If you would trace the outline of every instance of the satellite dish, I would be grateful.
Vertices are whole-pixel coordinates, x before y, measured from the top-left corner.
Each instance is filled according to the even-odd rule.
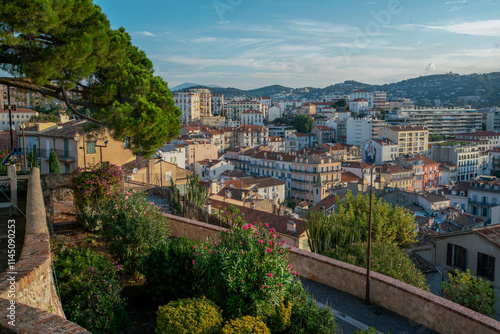
[[[133,170],[133,174],[137,174],[139,172],[138,168],[134,168]]]

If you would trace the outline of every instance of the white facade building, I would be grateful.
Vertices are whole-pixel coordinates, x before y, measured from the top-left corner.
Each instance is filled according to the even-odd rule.
[[[180,109],[182,113],[180,117],[182,123],[189,123],[198,121],[201,117],[200,106],[200,94],[192,92],[186,91],[182,91],[180,92],[176,92],[172,95],[176,106]]]
[[[241,121],[242,125],[257,125],[261,126],[264,125],[263,120],[264,122],[264,118],[263,113],[256,110],[247,110],[241,114]]]
[[[360,145],[368,140],[372,137],[372,131],[370,122],[365,118],[351,118],[346,121],[346,144],[351,145],[356,145],[360,146]],[[339,133],[338,129],[336,133]]]
[[[267,119],[270,123],[271,122],[277,118],[280,118],[282,115],[280,108],[276,106],[271,106],[267,111]]]

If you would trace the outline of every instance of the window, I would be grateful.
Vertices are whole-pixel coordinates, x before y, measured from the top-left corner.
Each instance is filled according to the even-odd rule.
[[[97,143],[94,142],[87,142],[86,145],[87,149],[87,153],[96,153],[96,148],[95,144]]]
[[[494,281],[495,261],[495,257],[482,253],[478,252],[477,261],[477,275],[480,276],[487,278],[489,280]]]
[[[447,265],[449,266],[453,266],[459,268],[464,271],[466,270],[466,249],[460,246],[448,243],[447,246]]]
[[[66,173],[70,172],[70,164],[69,163],[65,163],[64,165],[65,171]]]

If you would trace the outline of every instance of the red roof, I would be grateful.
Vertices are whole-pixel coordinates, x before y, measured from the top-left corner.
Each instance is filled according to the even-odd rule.
[[[357,182],[360,178],[351,172],[341,172],[341,182]]]
[[[474,232],[478,234],[493,244],[497,247],[500,248],[500,225],[492,225],[494,226],[490,226],[482,228],[475,229]]]

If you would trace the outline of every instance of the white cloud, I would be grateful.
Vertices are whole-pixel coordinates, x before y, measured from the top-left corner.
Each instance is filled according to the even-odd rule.
[[[436,69],[436,67],[434,63],[430,63],[425,69],[425,73],[428,75],[434,73]]]
[[[417,29],[422,30],[440,30],[460,34],[479,36],[483,36],[500,37],[500,20],[484,20],[482,21],[468,22],[452,24],[442,25],[429,25],[407,24],[395,26],[391,26],[391,28],[402,30],[413,30]]]
[[[146,37],[156,37],[156,35],[155,34],[148,31],[139,31],[137,32],[132,32],[131,35],[141,36]]]

